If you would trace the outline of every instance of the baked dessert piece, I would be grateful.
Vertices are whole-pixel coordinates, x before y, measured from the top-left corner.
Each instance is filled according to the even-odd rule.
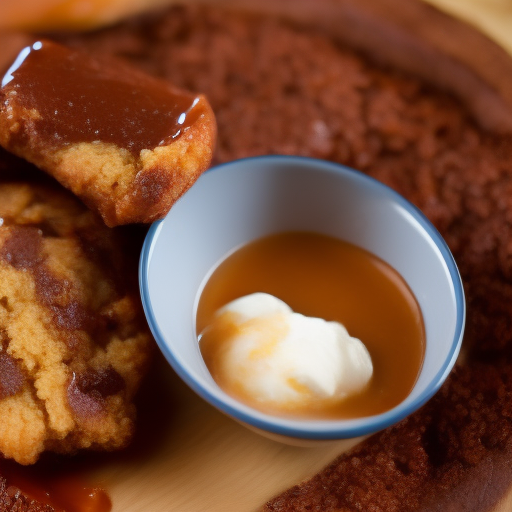
[[[0,454],[23,464],[35,463],[42,451],[73,452],[82,448],[111,450],[125,446],[133,435],[135,410],[132,400],[147,365],[153,346],[142,312],[137,291],[136,269],[123,249],[119,233],[104,226],[101,219],[64,190],[42,184],[2,183],[0,187],[0,421]]]
[[[204,96],[191,94],[116,61],[103,62],[47,40],[37,40],[21,50],[3,77],[0,92],[0,145],[44,169],[83,200],[90,208],[98,212],[108,226],[132,223],[151,222],[164,216],[172,205],[208,167],[212,158],[216,129],[214,116]]]
[[[70,36],[65,40],[74,46],[121,56],[161,77],[171,77],[179,85],[206,93],[215,111],[219,127],[218,162],[264,153],[287,153],[321,157],[361,169],[399,191],[421,208],[442,232],[457,260],[465,285],[468,309],[464,350],[457,368],[433,401],[416,416],[366,442],[352,454],[338,459],[321,474],[272,499],[266,507],[268,511],[335,510],[411,511],[416,510],[463,510],[486,511],[512,481],[512,321],[510,313],[512,295],[512,138],[487,133],[478,127],[455,98],[433,89],[423,81],[380,67],[315,30],[294,26],[273,17],[253,17],[216,8],[175,8],[154,18],[142,19],[88,35]]]

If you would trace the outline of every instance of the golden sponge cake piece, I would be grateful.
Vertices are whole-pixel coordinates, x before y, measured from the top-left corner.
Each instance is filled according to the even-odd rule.
[[[0,427],[0,454],[23,464],[34,463],[43,451],[72,452],[82,448],[113,449],[126,445],[134,430],[135,409],[132,399],[148,363],[153,343],[143,316],[134,279],[135,267],[129,272],[117,232],[106,227],[97,216],[64,191],[34,184],[4,183],[0,185]]]

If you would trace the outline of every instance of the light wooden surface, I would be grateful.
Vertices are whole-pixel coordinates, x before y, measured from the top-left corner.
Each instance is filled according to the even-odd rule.
[[[250,431],[213,409],[188,389],[160,358],[143,395],[140,409],[141,427],[135,444],[124,454],[101,457],[90,463],[90,472],[93,480],[102,482],[111,494],[114,512],[232,512],[255,512],[271,497],[292,485],[313,475],[352,444],[344,442],[305,448],[287,446],[267,439]],[[500,44],[512,54],[512,0],[427,0],[431,3],[473,24]],[[9,25],[8,11],[13,12],[10,25],[46,23],[48,18],[42,15],[43,3],[39,0],[0,0],[0,27]],[[146,3],[139,0],[113,1],[108,10],[104,1],[85,0],[79,3],[87,14],[88,22],[118,16],[121,11],[131,11]],[[512,508],[512,492],[504,497],[494,512],[510,512]],[[67,9],[71,6],[68,0],[48,0],[54,7],[62,4]],[[24,15],[19,14],[19,5],[24,6]],[[33,2],[34,9],[27,8],[28,2]]]
[[[172,512],[255,512],[272,496],[319,471],[337,455],[355,444],[358,440],[342,441],[310,447],[293,447],[267,439],[251,431],[212,408],[196,395],[171,371],[160,357],[142,394],[140,430],[133,446],[124,453],[102,458],[91,471],[94,480],[101,482],[109,490],[113,503],[113,512]]]
[[[429,3],[472,24],[484,33],[495,40],[512,54],[512,0],[425,0]]]

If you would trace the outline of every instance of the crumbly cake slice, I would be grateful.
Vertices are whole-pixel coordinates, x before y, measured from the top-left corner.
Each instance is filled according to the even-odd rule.
[[[65,191],[47,186],[24,183],[2,183],[0,189],[0,366],[0,454],[23,464],[34,463],[43,451],[72,452],[82,448],[113,449],[125,446],[133,435],[135,410],[132,399],[148,363],[153,344],[144,320],[136,285],[136,268],[128,267],[117,232],[104,226],[100,219]]]

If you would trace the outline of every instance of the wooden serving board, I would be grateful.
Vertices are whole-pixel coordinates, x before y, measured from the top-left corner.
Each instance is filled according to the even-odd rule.
[[[139,397],[139,428],[134,444],[125,452],[113,455],[86,455],[78,460],[78,464],[86,464],[88,477],[108,490],[113,502],[113,512],[256,512],[269,499],[289,487],[313,475],[345,450],[356,444],[359,440],[344,441],[307,447],[288,446],[265,438],[245,428],[208,405],[185,385],[176,375],[160,355]],[[512,55],[512,0],[426,0],[432,4],[471,23],[496,41]],[[8,18],[4,16],[19,0],[0,0],[0,26],[9,26]],[[510,512],[512,508],[512,490],[509,490],[491,512]],[[112,5],[120,12],[138,3],[114,1]],[[499,72],[488,76],[500,86]],[[97,1],[90,3],[100,9],[103,3]],[[42,2],[35,0],[35,4],[41,8]],[[54,6],[60,1],[48,0]],[[28,25],[38,26],[33,19]],[[14,18],[10,28],[18,23]],[[433,32],[429,37],[435,40],[436,36]],[[509,93],[512,98],[512,82]]]

